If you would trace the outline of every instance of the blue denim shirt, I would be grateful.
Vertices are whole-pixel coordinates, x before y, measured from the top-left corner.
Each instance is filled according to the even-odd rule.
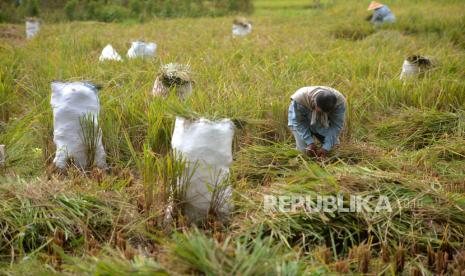
[[[395,22],[395,17],[394,15],[389,8],[385,5],[384,6],[375,10],[374,11],[371,21],[372,23],[377,24],[388,22],[391,23]]]
[[[312,111],[292,100],[288,112],[288,126],[299,134],[306,143],[307,145],[314,143],[312,133],[313,132],[325,137],[322,148],[328,151],[330,151],[334,145],[339,144],[339,136],[344,124],[344,116],[346,108],[344,104],[339,105],[333,112],[328,115],[329,125],[328,129],[318,123],[312,126],[310,124]]]

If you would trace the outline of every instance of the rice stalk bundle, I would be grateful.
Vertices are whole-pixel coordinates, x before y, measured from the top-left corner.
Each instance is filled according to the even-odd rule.
[[[233,24],[236,25],[240,26],[244,28],[247,28],[250,23],[251,25],[251,21],[243,17],[238,17],[233,20]]]
[[[450,112],[430,111],[422,111],[410,109],[380,124],[376,129],[378,136],[392,144],[411,149],[420,149],[429,145],[434,144],[437,140],[451,136],[463,137],[465,134],[464,113],[460,112],[454,113]]]
[[[397,162],[396,157],[393,153],[387,151],[382,148],[371,143],[363,142],[353,142],[351,143],[342,143],[331,151],[327,163],[341,163],[347,165],[361,165],[370,167],[374,167],[386,170],[393,170],[395,171],[400,169],[401,162]]]
[[[187,84],[187,83],[192,82],[191,75],[191,71],[189,66],[175,63],[170,63],[162,66],[159,76],[161,78],[162,82],[166,87],[170,87]]]
[[[288,172],[292,172],[299,168],[303,163],[305,159],[301,152],[293,148],[291,145],[278,143],[273,143],[267,146],[257,145],[244,148],[237,153],[236,160],[233,165],[234,170],[240,178],[246,178],[259,184],[263,184],[278,176],[287,174]]]
[[[162,66],[161,67],[159,75],[157,76],[153,86],[152,95],[157,96],[168,97],[169,93],[174,88],[178,97],[183,100],[187,97],[192,93],[192,85],[193,81],[191,77],[191,71],[189,66],[175,63],[170,63]]]
[[[97,117],[90,113],[87,113],[79,118],[80,127],[82,136],[81,138],[83,142],[85,148],[85,152],[87,157],[87,169],[92,168],[95,164],[95,157],[97,153],[97,149],[99,144],[102,138],[102,134],[100,129],[98,125]]]
[[[422,160],[430,162],[445,161],[465,160],[465,137],[452,137],[448,139],[442,139],[438,141],[434,144],[430,146],[424,148],[420,150],[415,153],[417,160]]]

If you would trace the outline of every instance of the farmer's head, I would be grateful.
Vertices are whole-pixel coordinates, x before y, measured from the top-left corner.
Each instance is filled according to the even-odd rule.
[[[336,95],[332,92],[327,90],[323,90],[317,95],[316,96],[316,111],[319,112],[323,112],[327,113],[331,112],[335,109],[337,101],[337,99]]]

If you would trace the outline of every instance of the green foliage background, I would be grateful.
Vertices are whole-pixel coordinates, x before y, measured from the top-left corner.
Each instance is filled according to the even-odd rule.
[[[22,0],[20,1],[4,1],[0,2],[0,22],[16,22],[20,21],[25,17],[40,17],[47,21],[82,20],[90,20],[106,22],[111,22],[129,20],[145,21],[155,17],[188,17],[211,16],[220,16],[237,13],[249,13],[253,11],[252,0],[65,0],[61,1],[55,0]]]

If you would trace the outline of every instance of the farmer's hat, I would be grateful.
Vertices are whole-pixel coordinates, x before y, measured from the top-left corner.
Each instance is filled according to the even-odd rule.
[[[380,8],[384,6],[384,5],[375,1],[372,1],[368,7],[368,11],[374,10]]]

